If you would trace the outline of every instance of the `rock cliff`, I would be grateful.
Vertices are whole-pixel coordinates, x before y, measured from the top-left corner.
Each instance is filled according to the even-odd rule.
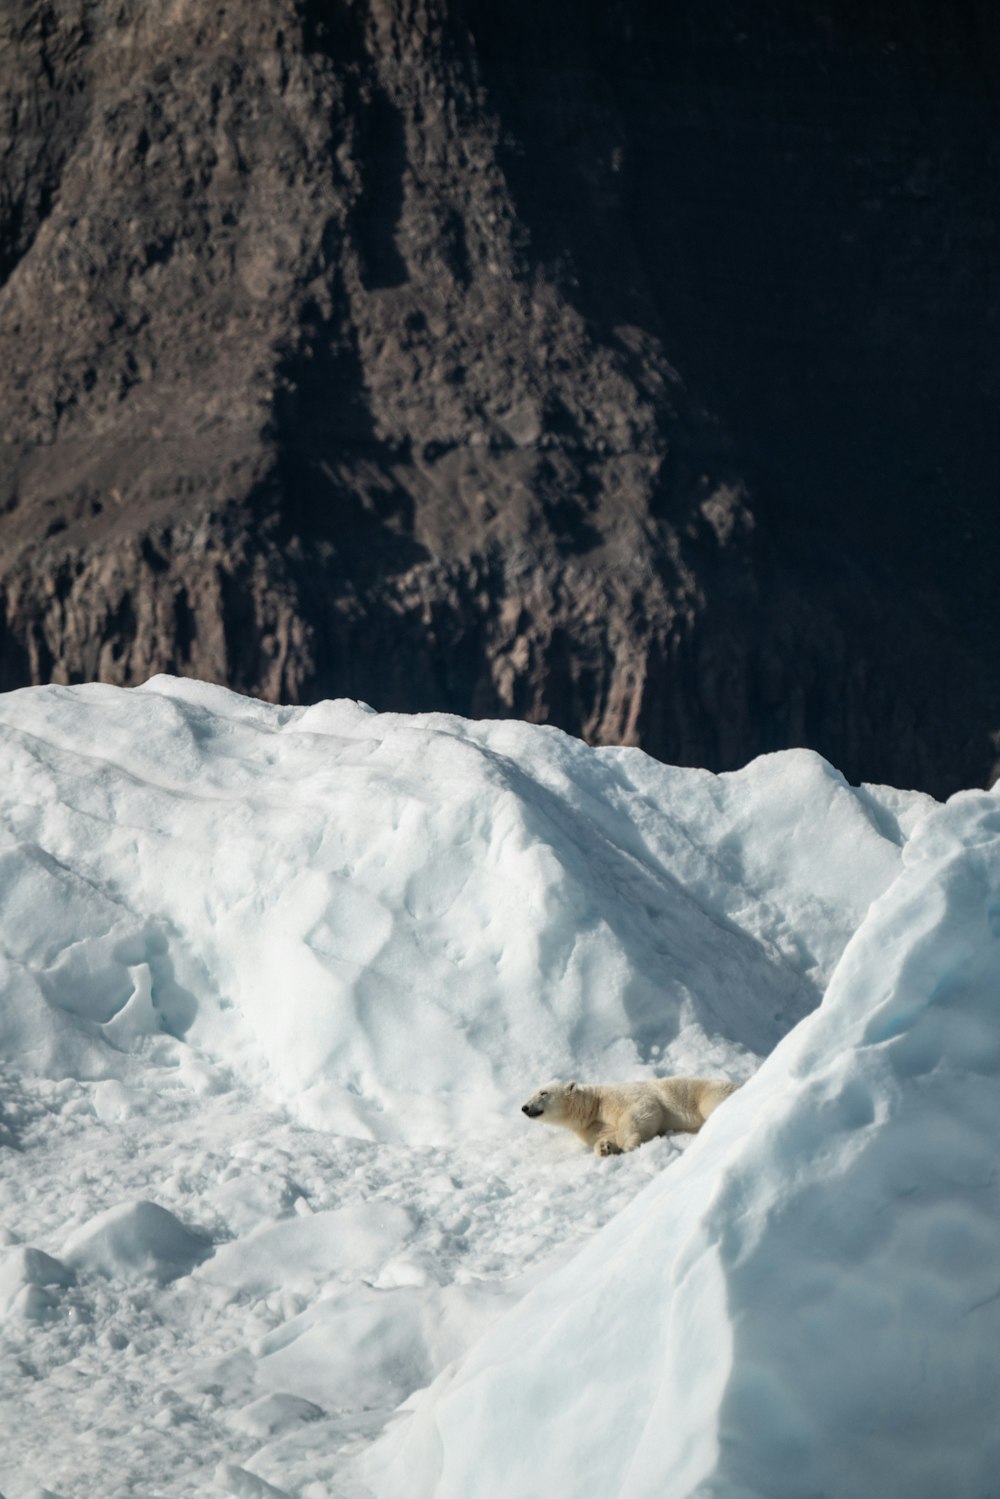
[[[997,297],[993,274],[996,29],[988,9],[971,5],[658,6],[634,1],[492,5],[483,0],[166,0],[10,0],[0,21],[0,410],[0,686],[97,678],[130,685],[165,669],[290,702],[343,693],[389,708],[517,715],[558,724],[597,742],[634,742],[665,758],[726,768],[782,744],[813,744],[851,775],[946,791],[987,776],[1000,702],[993,652],[998,523],[992,515]]]

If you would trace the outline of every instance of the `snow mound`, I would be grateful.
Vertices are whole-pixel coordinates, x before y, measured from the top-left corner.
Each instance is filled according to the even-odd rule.
[[[303,1398],[286,1393],[279,1392],[261,1396],[236,1413],[231,1423],[239,1429],[261,1439],[270,1438],[285,1431],[294,1430],[303,1422],[310,1422],[322,1418],[323,1412],[321,1407]]]
[[[356,1274],[370,1273],[391,1257],[413,1232],[412,1214],[393,1204],[359,1204],[306,1216],[286,1219],[220,1247],[200,1273],[204,1279],[240,1293],[297,1292],[313,1290],[348,1270]]]
[[[719,1070],[743,1054],[742,1076],[817,1002],[834,963],[872,900],[894,879],[908,831],[929,799],[849,786],[826,762],[805,750],[770,756],[729,777],[658,765],[636,750],[592,750],[558,731],[510,723],[471,723],[444,715],[380,715],[349,701],[280,709],[204,684],[159,677],[135,692],[100,686],[34,688],[0,697],[0,779],[7,813],[0,841],[0,1046],[40,1073],[129,1081],[127,1057],[182,1056],[177,1044],[217,1061],[308,1123],[367,1140],[428,1141],[504,1119],[527,1084],[563,1072],[625,1077],[642,1068]],[[128,1108],[127,1097],[106,1095],[101,1108]],[[206,1089],[226,1084],[201,1072]]]
[[[906,1494],[909,1499],[976,1499],[995,1490],[1000,1448],[996,1416],[1000,1377],[1000,1111],[996,1106],[1000,1057],[1000,804],[995,796],[968,792],[924,820],[906,846],[902,875],[872,909],[841,958],[821,1008],[795,1029],[748,1084],[719,1110],[679,1163],[651,1184],[566,1267],[552,1275],[445,1373],[368,1460],[368,1478],[380,1499],[417,1492],[464,1499],[487,1471],[495,1499],[534,1493],[601,1493],[633,1499],[703,1495],[798,1499],[804,1494]]]
[[[379,1289],[362,1283],[318,1303],[262,1341],[259,1378],[277,1390],[291,1387],[321,1407],[342,1412],[370,1409],[388,1397],[394,1406],[430,1381],[436,1372],[457,1356],[509,1306],[509,1298],[494,1288],[451,1286],[426,1291],[416,1288]]]
[[[249,1471],[235,1464],[223,1463],[217,1467],[214,1478],[216,1488],[233,1499],[291,1499],[286,1490],[280,1489]]]
[[[43,1321],[57,1314],[60,1292],[75,1284],[75,1274],[71,1267],[39,1249],[31,1246],[18,1246],[7,1251],[0,1260],[0,1319],[12,1315],[31,1321]]]
[[[70,1233],[63,1246],[62,1257],[70,1268],[99,1274],[108,1278],[126,1281],[151,1280],[161,1285],[187,1275],[211,1253],[211,1242],[187,1228],[169,1211],[149,1200],[121,1204],[103,1211]]]

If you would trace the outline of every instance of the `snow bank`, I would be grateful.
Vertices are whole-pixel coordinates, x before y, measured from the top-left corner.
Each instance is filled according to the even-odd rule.
[[[910,1499],[976,1499],[995,1490],[1000,1450],[1000,1234],[998,1073],[1000,1069],[1000,804],[995,796],[969,792],[925,819],[906,846],[903,873],[873,908],[842,956],[822,1006],[781,1044],[750,1083],[716,1114],[682,1160],[656,1180],[570,1264],[540,1285],[435,1384],[367,1461],[378,1499],[417,1492],[464,1499],[488,1472],[493,1496],[598,1492],[621,1499],[706,1495],[800,1499],[803,1494],[905,1494]]]
[[[2,923],[0,1044],[47,1074],[128,1080],[121,1055],[147,1055],[168,1037],[226,1063],[306,1121],[365,1139],[427,1139],[503,1117],[529,1082],[573,1069],[623,1076],[654,1063],[666,1071],[700,1053],[703,1069],[728,1064],[734,1047],[753,1061],[814,1005],[841,950],[872,900],[894,878],[907,828],[928,799],[854,788],[808,751],[771,756],[730,777],[662,766],[633,750],[592,750],[556,731],[509,723],[473,724],[442,715],[378,715],[350,701],[279,709],[200,683],[158,677],[137,692],[98,686],[32,689],[0,698],[0,778],[7,812],[0,847]]]

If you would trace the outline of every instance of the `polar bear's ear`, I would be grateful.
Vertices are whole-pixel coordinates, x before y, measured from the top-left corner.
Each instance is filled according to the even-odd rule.
[[[566,1091],[571,1092],[575,1090],[577,1086],[576,1081],[570,1081],[566,1086]]]

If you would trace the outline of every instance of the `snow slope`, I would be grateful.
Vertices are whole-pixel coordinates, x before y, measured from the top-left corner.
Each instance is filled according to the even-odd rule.
[[[906,848],[902,875],[875,904],[843,956],[821,1007],[786,1038],[747,1086],[711,1121],[680,1163],[660,1176],[571,1263],[544,1282],[423,1397],[409,1423],[383,1442],[368,1465],[376,1494],[419,1492],[446,1499],[474,1492],[485,1471],[496,1498],[555,1491],[626,1496],[753,1495],[765,1499],[872,1494],[920,1499],[980,1499],[1000,1491],[1000,1115],[996,1077],[1000,1071],[1000,800],[970,792],[926,820]]]
[[[991,990],[995,798],[961,797],[942,810],[920,794],[854,787],[808,751],[769,756],[730,776],[661,766],[634,750],[593,750],[544,727],[377,714],[355,702],[280,709],[194,682],[157,678],[140,690],[50,687],[0,696],[0,1044],[4,1150],[0,1175],[0,1488],[11,1499],[44,1489],[59,1495],[436,1495],[502,1493],[601,1491],[619,1495],[784,1493],[775,1473],[808,1473],[813,1493],[890,1493],[912,1426],[958,1494],[994,1452],[986,1440],[962,1468],[957,1453],[997,1385],[988,1262],[1000,1263],[983,1089],[993,1085]],[[609,1080],[678,1071],[751,1079],[696,1141],[656,1140],[629,1157],[597,1163],[569,1137],[523,1120],[518,1103],[552,1074]],[[933,1337],[949,1354],[921,1386],[919,1352]],[[372,1447],[395,1406],[409,1397],[412,1411]],[[551,1360],[570,1361],[572,1387],[545,1378]],[[920,986],[929,962],[943,987],[932,1001]],[[871,1439],[857,1443],[857,1410],[872,1412]],[[864,1395],[869,1371],[883,1404]]]

